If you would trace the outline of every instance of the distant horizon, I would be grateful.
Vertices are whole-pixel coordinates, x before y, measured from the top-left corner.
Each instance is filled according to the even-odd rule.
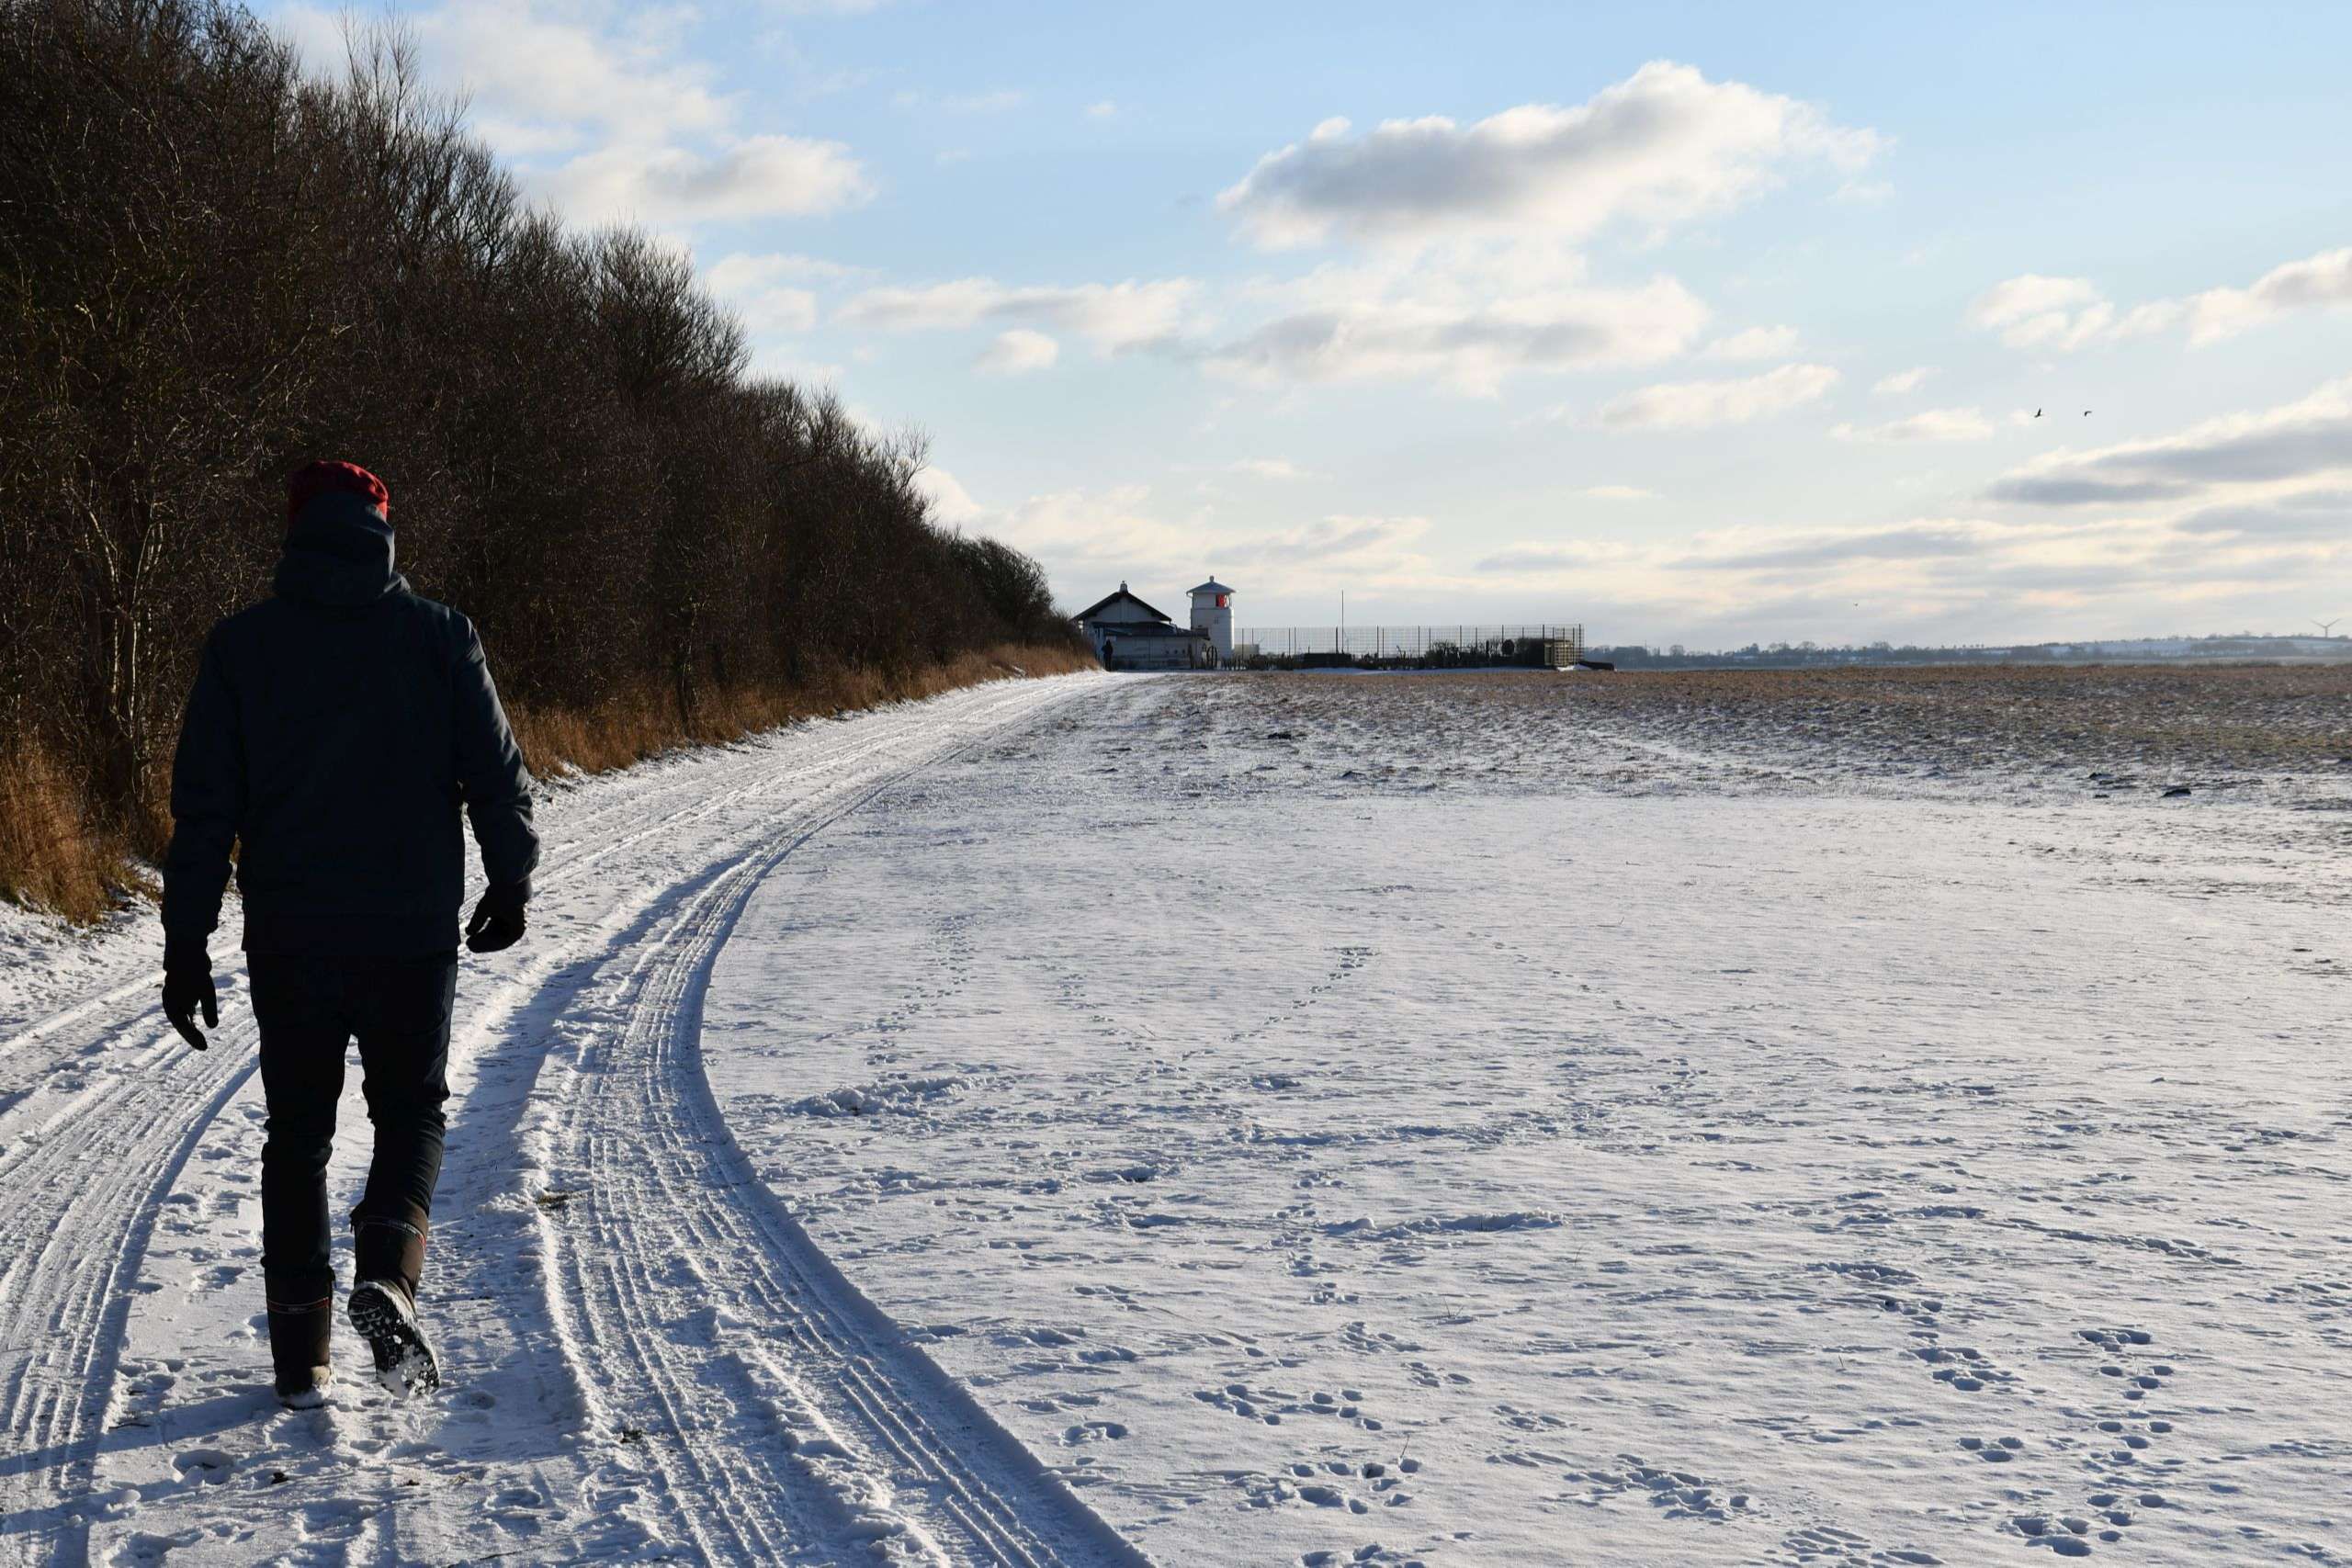
[[[1807,638],[1817,652],[1865,651],[1883,646],[1899,650],[1912,649],[1934,651],[1958,651],[2075,647],[2108,648],[2136,644],[2223,642],[2327,642],[2352,646],[2352,634],[2284,633],[2239,632],[2177,633],[2086,636],[1972,643],[1905,642],[1891,638],[1874,639],[1869,643],[1824,643]],[[1752,647],[1768,651],[1803,649],[1807,643],[1777,639],[1768,642],[1702,649],[1670,638],[1666,644],[1629,639],[1602,640],[1591,637],[1588,629],[1588,645],[1595,647],[1643,647],[1657,652],[1679,645],[1691,656],[1710,656],[1745,652]]]
[[[1477,630],[1546,626],[1581,629],[1587,646],[1594,648],[1644,648],[1659,652],[1679,645],[1690,656],[1708,656],[1763,649],[1812,648],[1819,651],[1868,650],[1877,647],[1960,651],[1975,649],[2116,645],[2137,643],[2237,641],[2324,642],[2352,646],[2352,633],[2183,632],[2078,636],[1960,643],[1874,638],[1867,642],[1825,642],[1819,639],[1751,639],[1746,644],[1701,647],[1680,638],[1658,640],[1598,636],[1590,625],[1571,620],[1506,619],[1473,622],[1456,617],[1426,621],[1348,623],[1350,634],[1368,635],[1376,629],[1424,628],[1437,630],[1457,626]],[[1235,637],[1244,640],[1250,633],[1288,630],[1305,633],[1339,630],[1338,622],[1300,623],[1294,626],[1236,621]]]
[[[1751,637],[1706,649],[1710,652],[1735,652],[1751,643],[1767,647],[1779,641],[1795,647],[1809,639],[1823,648],[1867,648],[1881,642],[1901,647],[1955,649],[2167,640],[2211,640],[2236,638],[2352,642],[2352,630],[2324,634],[2313,621],[2303,630],[2174,631],[2050,635],[2027,638],[1981,638],[1966,641],[1906,639],[1894,635],[1834,642],[1821,638]],[[1600,638],[1592,620],[1571,615],[1516,615],[1489,613],[1476,617],[1456,615],[1404,617],[1351,615],[1343,625],[1352,628],[1467,626],[1581,626],[1591,646],[1666,648],[1678,643],[1701,652],[1690,637],[1669,637],[1658,641],[1631,637]],[[1233,611],[1237,637],[1248,631],[1279,628],[1335,629],[1343,624],[1333,613],[1321,619],[1277,620],[1250,615],[1237,583]],[[1150,592],[1134,588],[1132,577],[1120,579],[1105,590],[1066,604],[1071,612],[1122,588],[1180,621],[1189,606],[1183,590],[1159,593],[1179,608],[1168,611]],[[2352,614],[2329,619],[2352,628]],[[1203,570],[1204,580],[1223,581],[1217,572]]]

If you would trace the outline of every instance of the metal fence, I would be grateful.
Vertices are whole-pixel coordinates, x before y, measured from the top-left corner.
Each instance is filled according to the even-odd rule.
[[[1531,662],[1529,645],[1566,643],[1571,659],[1583,657],[1583,627],[1579,625],[1544,624],[1511,626],[1452,626],[1241,628],[1234,634],[1234,661],[1258,658],[1287,661],[1323,656],[1372,664],[1461,664]]]

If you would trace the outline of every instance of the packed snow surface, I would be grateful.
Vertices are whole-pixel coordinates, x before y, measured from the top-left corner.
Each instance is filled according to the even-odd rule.
[[[260,1103],[240,978],[211,1053],[185,1053],[153,1009],[153,941],[136,929],[74,947],[11,924],[0,987],[0,1556],[102,1562],[583,1561],[1282,1563],[2331,1562],[2351,1555],[2352,1346],[2348,786],[2341,774],[2199,775],[1917,759],[1877,730],[1791,740],[1570,705],[1532,677],[1454,703],[1438,682],[1224,677],[1015,682],[563,788],[544,807],[548,865],[526,945],[464,970],[450,1149],[426,1291],[449,1382],[439,1399],[402,1404],[373,1390],[346,1336],[334,1408],[287,1415],[268,1399],[257,1256]],[[355,1071],[333,1179],[356,1195],[367,1145]]]
[[[1118,1563],[1143,1560],[860,1293],[741,1168],[696,1067],[699,1001],[711,960],[761,876],[904,779],[1104,683],[1099,677],[1001,683],[666,761],[559,792],[541,811],[544,853],[526,944],[463,969],[452,1061],[452,1123],[423,1303],[444,1360],[441,1394],[403,1404],[373,1387],[363,1346],[340,1336],[337,1397],[325,1411],[280,1412],[270,1394],[259,1258],[258,1167],[264,1116],[242,977],[222,941],[223,1025],[201,1055],[182,1047],[153,1005],[158,943],[145,930],[119,932],[71,957],[85,997],[59,1009],[55,986],[10,967],[0,1084],[0,1556],[38,1562],[844,1562]],[[357,1072],[350,1075],[331,1182],[346,1203],[364,1180],[368,1144]],[[19,920],[18,952],[41,951]]]

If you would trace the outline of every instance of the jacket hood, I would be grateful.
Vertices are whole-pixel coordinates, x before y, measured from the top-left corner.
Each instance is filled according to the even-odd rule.
[[[280,596],[332,606],[363,606],[408,586],[404,579],[393,570],[394,542],[391,526],[367,497],[345,491],[322,492],[303,505],[288,529],[274,587]]]

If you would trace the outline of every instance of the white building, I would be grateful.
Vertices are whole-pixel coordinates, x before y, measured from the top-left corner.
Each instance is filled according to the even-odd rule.
[[[1190,591],[1192,628],[1207,634],[1216,649],[1219,664],[1229,663],[1233,656],[1233,621],[1231,601],[1234,590],[1213,578]]]
[[[1107,670],[1177,670],[1217,668],[1220,660],[1217,644],[1206,629],[1176,626],[1170,616],[1134,595],[1123,581],[1118,591],[1080,613],[1076,619]]]

